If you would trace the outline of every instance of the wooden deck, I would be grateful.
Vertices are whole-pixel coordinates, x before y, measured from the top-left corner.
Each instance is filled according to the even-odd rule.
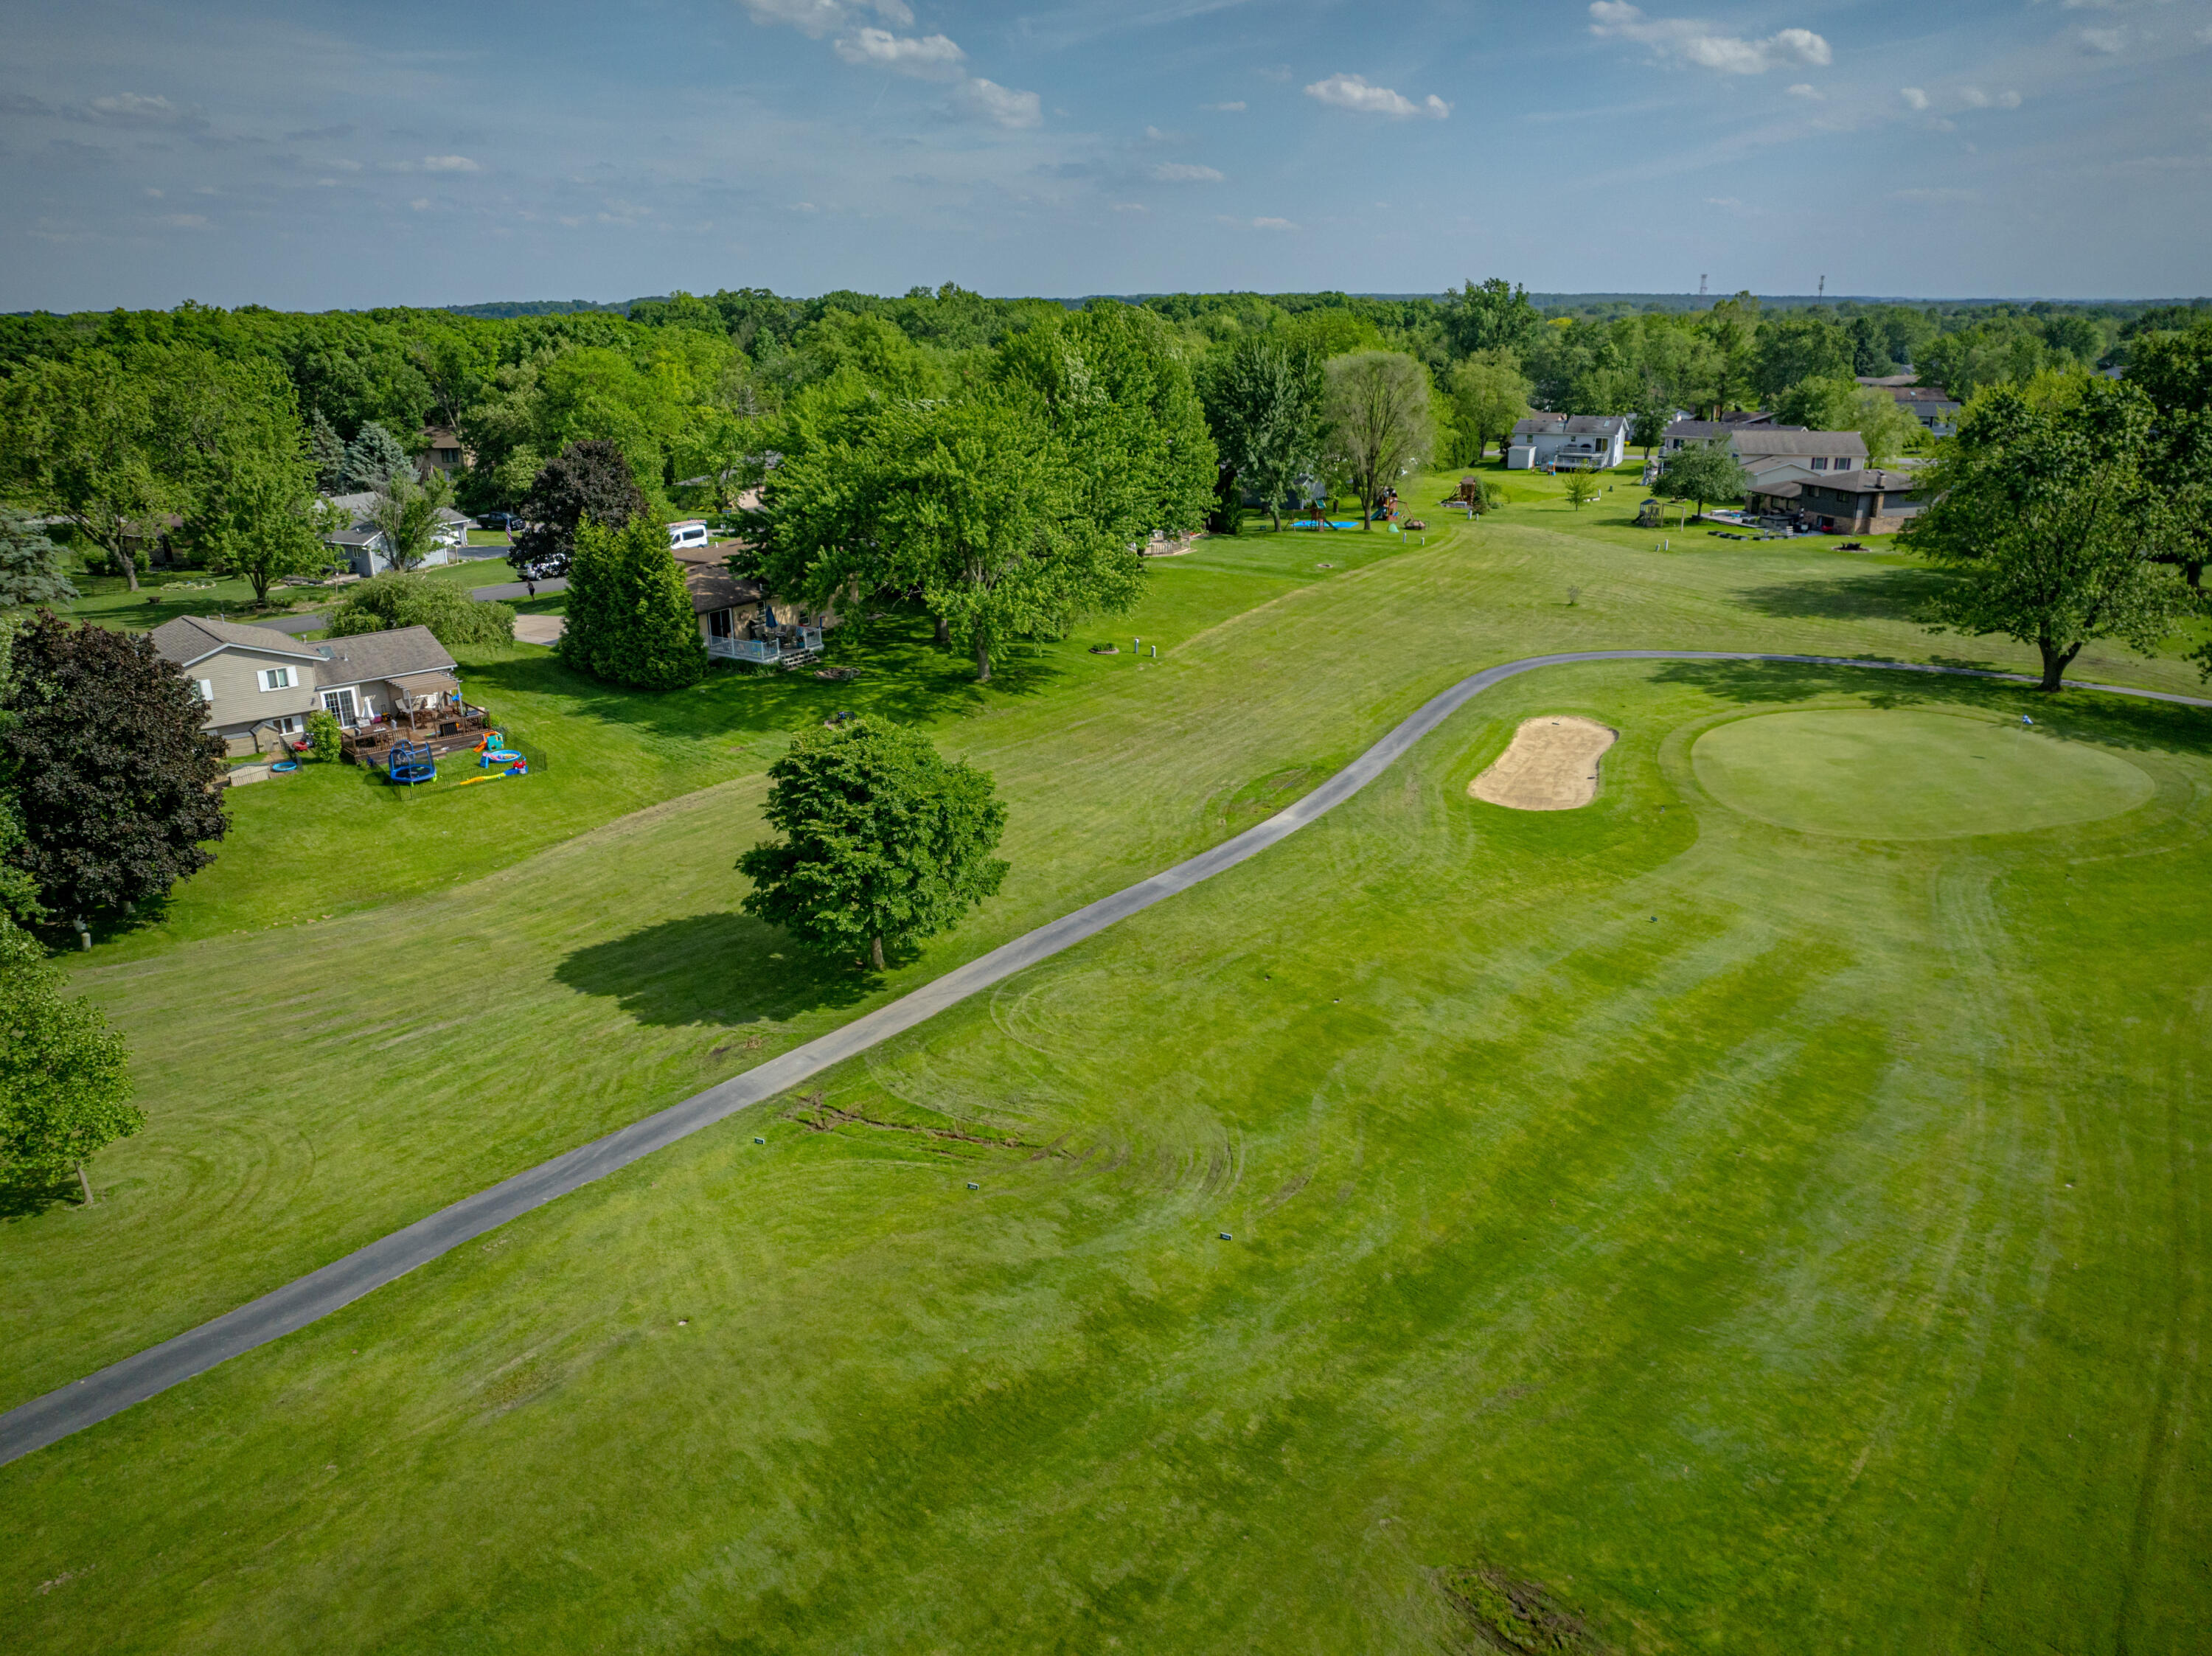
[[[342,755],[347,761],[373,766],[384,764],[392,745],[404,741],[428,747],[434,755],[476,747],[490,722],[485,709],[464,703],[405,717],[382,719],[342,733]]]

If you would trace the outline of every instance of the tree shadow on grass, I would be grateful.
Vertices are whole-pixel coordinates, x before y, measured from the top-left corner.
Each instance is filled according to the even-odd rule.
[[[1927,568],[1889,567],[1848,570],[1826,579],[1801,579],[1747,589],[1737,595],[1739,602],[1755,613],[1781,619],[1915,621],[1928,602],[1949,584],[1952,578]]]
[[[2198,755],[2212,755],[2212,710],[2111,695],[2088,689],[2070,689],[2053,699],[2030,684],[1851,666],[1752,661],[1680,661],[1663,664],[1654,676],[1661,683],[1692,687],[1722,700],[1746,706],[1781,706],[1849,695],[1876,709],[1958,708],[1996,714],[2014,721],[2026,714],[2048,736],[2109,748]],[[1939,658],[1936,664],[1992,670],[1991,663]]]
[[[782,1022],[811,1010],[850,1007],[869,995],[874,981],[858,964],[843,964],[802,949],[783,931],[745,915],[712,912],[664,922],[569,953],[555,971],[557,980],[583,993],[615,998],[627,1014],[641,1024],[664,1027]]]
[[[58,1207],[73,1207],[82,1204],[82,1188],[74,1174],[46,1174],[23,1172],[0,1182],[0,1222],[32,1217]]]

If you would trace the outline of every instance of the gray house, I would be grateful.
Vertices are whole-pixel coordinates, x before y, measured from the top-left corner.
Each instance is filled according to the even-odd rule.
[[[200,617],[179,617],[157,628],[149,635],[158,653],[183,670],[207,708],[205,728],[223,738],[228,753],[259,752],[264,732],[279,741],[305,734],[307,714],[319,707],[331,712],[348,731],[398,719],[409,725],[462,705],[455,661],[426,628],[414,627],[308,644],[276,630]]]
[[[328,502],[347,514],[349,527],[325,537],[336,560],[348,564],[356,576],[369,577],[391,568],[386,538],[370,516],[380,498],[372,491],[326,497]],[[450,507],[439,507],[436,513],[435,544],[422,562],[428,567],[455,561],[466,543],[469,519]]]

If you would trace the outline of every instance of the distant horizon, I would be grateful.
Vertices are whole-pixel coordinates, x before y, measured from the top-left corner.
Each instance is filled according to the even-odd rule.
[[[670,289],[613,300],[575,298],[342,306],[282,306],[250,299],[226,304],[186,297],[167,305],[48,306],[0,311],[5,316],[96,314],[118,310],[173,311],[191,303],[230,311],[257,308],[303,314],[361,313],[378,309],[434,310],[460,314],[506,311],[516,314],[621,309],[640,303],[665,300],[679,291],[711,295],[718,288]],[[2000,305],[2132,306],[2212,307],[2212,296],[2183,294],[2130,296],[2002,295],[1929,295],[1851,294],[1766,294],[1750,290],[1759,303],[1807,306],[1826,304],[1981,306]],[[1071,307],[1102,300],[1128,303],[1183,294],[1246,294],[1269,297],[1340,293],[1349,298],[1382,300],[1443,300],[1458,289],[1454,287],[1437,289],[1365,290],[1321,288],[1170,288],[1066,295],[1028,293],[978,294],[998,302],[1031,300]],[[1578,304],[1701,300],[1709,304],[1735,296],[1734,292],[1702,294],[1660,290],[1530,290],[1527,296],[1541,308],[1555,309]],[[810,292],[774,290],[779,298],[804,301],[844,291],[890,300],[904,296],[902,293],[874,293],[845,285]]]

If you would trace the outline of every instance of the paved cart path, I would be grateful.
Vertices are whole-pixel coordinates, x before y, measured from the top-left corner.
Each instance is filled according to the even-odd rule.
[[[471,1196],[216,1319],[0,1416],[0,1465],[45,1447],[239,1355],[302,1328],[468,1240],[757,1103],[760,1103],[1139,912],[1254,857],[1353,796],[1468,701],[1503,681],[1540,668],[1585,662],[1630,660],[1751,661],[1873,669],[2033,682],[2028,676],[1957,668],[1808,655],[1617,649],[1530,657],[1479,671],[1431,700],[1325,784],[1272,817],[1206,852],[1017,938],[839,1028],[669,1107]],[[2102,685],[2077,685],[2132,697],[2212,708],[2212,700]]]

